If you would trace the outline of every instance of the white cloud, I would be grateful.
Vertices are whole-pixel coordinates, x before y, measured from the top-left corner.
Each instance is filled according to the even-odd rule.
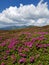
[[[38,6],[32,5],[34,4],[26,5],[20,4],[20,7],[14,6],[16,7],[10,6],[10,7],[5,9],[5,10],[2,11],[2,13],[0,13],[0,24],[1,22],[0,26],[2,23],[4,26],[11,25],[21,26],[26,25],[27,26],[31,25],[40,26],[49,25],[49,11],[47,2],[43,3],[43,0],[42,0],[36,5]]]

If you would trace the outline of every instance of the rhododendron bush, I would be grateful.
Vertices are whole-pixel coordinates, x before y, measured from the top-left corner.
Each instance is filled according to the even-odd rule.
[[[25,30],[27,31],[23,30],[24,31],[20,30],[18,31],[9,31],[5,32],[5,31],[1,33],[0,34],[0,65],[49,65],[49,32],[47,32],[43,30],[41,31],[37,30],[33,31],[34,30],[29,31]]]

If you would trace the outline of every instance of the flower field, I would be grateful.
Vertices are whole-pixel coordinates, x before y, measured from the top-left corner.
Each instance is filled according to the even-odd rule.
[[[49,65],[49,27],[45,28],[44,27],[42,28],[29,28],[17,30],[12,30],[14,31],[10,30],[12,31],[0,31],[0,65]]]

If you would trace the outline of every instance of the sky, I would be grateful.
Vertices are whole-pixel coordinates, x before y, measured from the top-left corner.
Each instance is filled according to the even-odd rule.
[[[11,6],[15,6],[19,7],[21,3],[24,5],[32,4],[37,5],[37,3],[40,1],[38,0],[0,0],[0,12],[3,12],[1,11]],[[48,0],[48,1],[49,1],[49,0]]]
[[[42,26],[49,25],[49,0],[0,0],[0,28],[8,26],[22,26],[26,25],[27,26],[31,25],[34,26]]]

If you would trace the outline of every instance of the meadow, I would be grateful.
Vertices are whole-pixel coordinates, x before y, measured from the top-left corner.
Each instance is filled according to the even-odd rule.
[[[10,31],[7,30],[3,31],[5,30],[0,30],[0,65],[49,65],[49,26],[45,26],[43,27],[33,27],[21,29],[15,30],[8,30]]]

